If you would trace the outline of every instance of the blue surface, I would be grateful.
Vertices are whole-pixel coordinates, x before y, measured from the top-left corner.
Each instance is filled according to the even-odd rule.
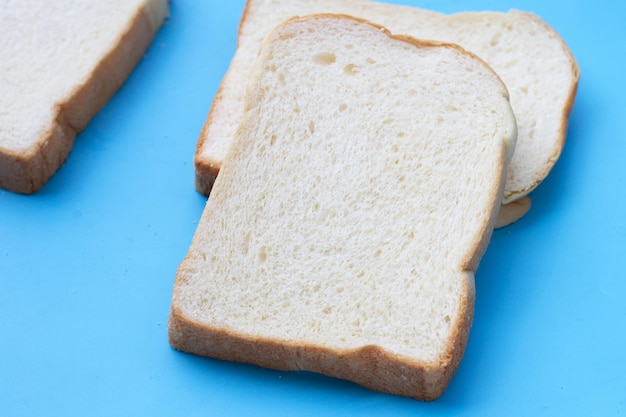
[[[68,161],[38,194],[27,197],[0,190],[0,416],[221,415],[280,415],[578,416],[626,414],[626,165],[624,64],[626,33],[624,2],[572,0],[566,3],[528,0],[402,1],[445,12],[514,8],[536,12],[562,35],[578,60],[582,74],[565,150],[549,178],[534,192],[531,212],[516,224],[496,232],[476,276],[477,294],[475,319],[465,357],[447,392],[437,402],[425,403],[369,391],[350,383],[308,373],[289,373],[189,356],[172,350],[167,343],[167,317],[176,268],[185,255],[205,201],[193,188],[193,152],[213,96],[235,48],[238,23],[244,1],[172,0],[170,18],[127,83],[78,138]]]

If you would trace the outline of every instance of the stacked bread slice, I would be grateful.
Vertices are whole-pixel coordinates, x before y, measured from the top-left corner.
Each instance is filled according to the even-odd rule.
[[[79,0],[46,1],[41,0],[4,1],[0,7],[0,108],[0,187],[19,193],[33,193],[40,189],[65,161],[72,147],[77,132],[81,131],[123,83],[141,58],[168,14],[168,0],[119,0],[104,2],[91,2]]]
[[[477,55],[491,66],[506,84],[518,125],[518,144],[507,174],[504,204],[522,200],[512,206],[504,206],[497,226],[504,226],[522,216],[530,206],[530,200],[526,196],[546,177],[561,153],[566,133],[568,116],[572,107],[579,75],[578,67],[567,46],[555,31],[535,15],[523,12],[467,12],[448,15],[411,7],[380,3],[366,0],[248,0],[240,26],[238,48],[213,104],[198,143],[195,160],[197,190],[207,196],[229,150],[244,112],[244,98],[248,78],[263,39],[272,28],[290,17],[319,13],[335,13],[356,16],[384,26],[393,33],[456,44]]]
[[[515,144],[517,129],[505,86],[495,72],[481,60],[458,46],[391,35],[385,28],[351,16],[323,14],[290,19],[273,30],[263,42],[258,59],[250,70],[243,116],[209,198],[190,249],[177,274],[169,324],[170,343],[177,349],[201,355],[287,370],[309,370],[352,381],[375,390],[426,400],[437,398],[445,390],[463,355],[473,316],[475,270],[491,236],[504,191],[506,172]]]

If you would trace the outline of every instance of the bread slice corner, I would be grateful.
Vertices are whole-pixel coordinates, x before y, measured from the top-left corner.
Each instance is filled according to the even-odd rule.
[[[3,110],[0,114],[0,187],[14,192],[28,194],[38,191],[66,160],[76,136],[119,88],[139,61],[168,14],[168,0],[124,0],[112,2],[89,2],[77,1],[53,2],[38,0],[28,0],[19,2],[11,2],[2,13],[2,34],[0,38],[0,88],[3,92],[1,100]]]

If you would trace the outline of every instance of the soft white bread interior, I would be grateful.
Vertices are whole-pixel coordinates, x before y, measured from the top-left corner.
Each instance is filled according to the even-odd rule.
[[[491,12],[469,12],[447,15],[410,7],[385,4],[362,0],[248,0],[240,26],[238,48],[227,73],[223,80],[199,139],[195,158],[196,189],[207,196],[233,140],[244,111],[245,86],[263,38],[272,28],[289,17],[317,13],[339,13],[357,16],[382,25],[395,34],[405,34],[417,38],[455,43],[476,54],[489,64],[507,85],[518,125],[518,141],[515,154],[508,170],[504,203],[511,202],[528,194],[546,177],[561,153],[566,134],[568,117],[574,101],[579,74],[577,64],[567,46],[555,31],[535,15],[517,11],[507,13]]]
[[[38,190],[65,161],[72,147],[76,133],[82,130],[121,85],[141,58],[168,14],[168,0],[134,0],[94,1],[70,0],[57,1],[35,0],[0,1],[0,109],[0,187],[19,193],[32,193]]]
[[[515,146],[516,126],[505,86],[488,65],[455,45],[446,45],[393,36],[378,26],[347,16],[321,15],[291,19],[274,30],[264,43],[250,79],[245,116],[209,198],[188,253],[176,275],[169,324],[171,346],[190,353],[286,370],[309,370],[353,381],[375,390],[427,400],[440,396],[455,372],[465,348],[473,315],[475,270],[489,240],[502,196],[506,166]]]

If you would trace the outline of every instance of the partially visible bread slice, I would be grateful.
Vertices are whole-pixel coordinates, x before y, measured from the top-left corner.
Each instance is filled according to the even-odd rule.
[[[346,16],[319,15],[290,20],[277,28],[265,41],[249,84],[246,113],[228,157],[215,184],[188,253],[177,272],[168,331],[172,346],[186,352],[287,370],[309,370],[353,381],[372,389],[429,401],[441,395],[455,372],[465,348],[473,315],[475,270],[489,240],[503,191],[505,170],[515,142],[516,126],[505,87],[495,73],[480,60],[458,47],[392,36],[383,28]]]
[[[530,197],[526,196],[520,199],[504,205],[502,205],[495,224],[496,229],[505,227],[515,222],[525,215],[529,210],[531,206],[531,201]]]
[[[504,203],[511,202],[528,194],[547,176],[560,154],[565,140],[568,117],[574,101],[579,74],[577,65],[569,49],[557,33],[538,17],[528,13],[513,11],[508,13],[486,12],[478,13],[470,12],[447,15],[410,7],[385,4],[362,0],[248,0],[240,26],[238,47],[227,74],[223,80],[199,139],[195,158],[196,189],[207,196],[233,140],[244,111],[245,85],[263,37],[276,25],[292,16],[319,13],[339,13],[357,16],[385,26],[393,33],[458,44],[482,58],[493,68],[507,85],[518,125],[518,144],[508,172]]]
[[[72,147],[76,133],[82,130],[122,84],[143,55],[168,13],[168,0],[133,0],[95,1],[66,0],[62,1],[24,0],[4,3],[0,8],[0,108],[0,187],[19,193],[32,193],[38,190],[65,161]]]

